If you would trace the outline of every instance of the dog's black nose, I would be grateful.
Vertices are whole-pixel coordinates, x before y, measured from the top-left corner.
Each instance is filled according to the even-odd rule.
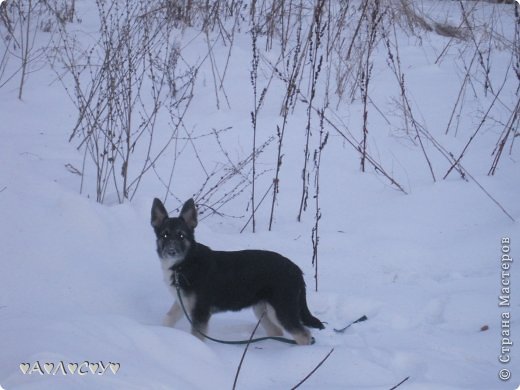
[[[166,253],[170,256],[175,256],[176,254],[176,252],[174,248],[168,248],[166,251]]]

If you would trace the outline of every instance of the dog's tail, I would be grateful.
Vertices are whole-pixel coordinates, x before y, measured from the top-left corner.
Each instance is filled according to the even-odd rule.
[[[300,316],[303,324],[309,327],[320,329],[320,330],[326,328],[321,321],[317,318],[312,315],[307,305],[306,296],[306,292],[304,288],[300,297]]]

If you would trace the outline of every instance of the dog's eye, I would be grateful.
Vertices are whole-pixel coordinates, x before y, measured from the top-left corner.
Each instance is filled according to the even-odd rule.
[[[169,237],[169,233],[166,231],[162,233],[162,237],[166,239],[167,238]]]
[[[182,232],[178,232],[177,234],[179,239],[184,239],[185,237],[185,236]]]

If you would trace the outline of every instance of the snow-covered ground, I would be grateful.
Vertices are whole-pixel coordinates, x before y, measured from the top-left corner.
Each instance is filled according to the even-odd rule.
[[[279,251],[297,263],[305,272],[310,310],[328,324],[326,330],[313,332],[317,344],[305,348],[268,341],[250,346],[237,381],[238,389],[287,389],[297,384],[334,348],[329,358],[301,388],[316,389],[389,389],[407,377],[401,389],[513,389],[520,385],[520,270],[516,263],[520,236],[520,193],[519,144],[515,144],[511,154],[504,155],[495,176],[487,176],[493,148],[504,126],[489,120],[463,160],[464,167],[518,222],[512,222],[473,181],[465,182],[455,172],[442,181],[449,164],[427,141],[426,148],[438,180],[433,182],[421,149],[402,136],[398,111],[389,99],[389,89],[397,85],[386,64],[386,51],[377,52],[370,86],[372,103],[390,119],[391,125],[371,107],[369,149],[409,194],[405,196],[372,170],[359,172],[359,155],[332,129],[322,157],[320,192],[319,292],[314,292],[311,233],[314,224],[312,190],[307,211],[300,222],[296,221],[301,193],[301,170],[306,120],[304,107],[288,122],[274,228],[268,232],[270,195],[257,211],[257,232],[240,231],[249,217],[247,192],[235,198],[220,211],[238,218],[213,216],[201,220],[195,238],[215,249],[261,248]],[[79,177],[66,167],[82,167],[83,155],[68,139],[78,115],[52,70],[45,68],[29,76],[22,101],[18,100],[16,80],[0,89],[0,386],[7,389],[231,389],[244,347],[202,342],[190,335],[188,322],[183,319],[173,330],[160,324],[173,299],[163,282],[149,218],[152,198],[165,196],[164,185],[150,172],[132,201],[118,204],[113,193],[103,205],[96,203],[92,185],[79,194]],[[455,47],[439,65],[433,62],[450,39],[426,32],[423,40],[402,38],[400,53],[408,89],[418,116],[446,150],[458,155],[477,126],[488,101],[479,104],[469,97],[457,136],[443,134],[463,78]],[[197,139],[199,157],[208,167],[246,158],[251,148],[250,36],[243,33],[236,35],[225,91],[230,104],[217,111],[210,62],[200,69],[193,102],[186,117],[186,126],[195,136],[231,126],[219,139],[229,155],[225,158],[214,136]],[[204,178],[188,139],[180,139],[175,146],[186,152],[177,160],[171,190],[182,201],[199,190]],[[247,339],[257,321],[250,310],[215,315],[210,322],[210,335],[227,339]],[[275,82],[258,117],[258,145],[275,133],[283,91]],[[502,239],[511,238],[511,307],[500,307]],[[274,175],[276,148],[273,142],[259,158],[260,170],[270,170],[257,180],[257,199],[267,191]],[[337,110],[356,138],[361,138],[362,105],[359,100]],[[189,28],[178,40],[189,43],[184,54],[187,61],[201,59],[208,44]],[[503,312],[510,313],[511,362],[500,364]],[[511,54],[497,49],[492,57],[494,84],[500,85]],[[340,335],[332,331],[365,314],[369,317]],[[86,363],[119,364],[117,372],[90,366],[97,374],[88,373]],[[157,170],[167,176],[172,167],[167,155],[158,162]],[[214,51],[218,66],[225,66],[229,47]],[[513,12],[513,6],[482,6],[484,12]],[[504,107],[517,99],[514,85],[503,97]],[[171,196],[165,205],[176,214],[181,203]],[[511,370],[511,379],[503,383],[498,376],[502,368]],[[91,33],[87,16],[74,28]],[[79,12],[92,13],[90,2],[79,2]],[[513,18],[503,16],[504,29],[512,29]],[[449,15],[425,1],[431,12]],[[52,374],[37,372],[35,361]],[[75,374],[70,374],[68,364],[79,364]],[[29,372],[22,374],[21,363],[29,363]],[[512,72],[508,86],[519,84]]]

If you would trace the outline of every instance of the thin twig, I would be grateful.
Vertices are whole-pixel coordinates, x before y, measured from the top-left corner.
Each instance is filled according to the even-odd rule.
[[[263,196],[260,201],[256,206],[254,212],[256,213],[257,210],[261,205],[265,199],[268,194],[271,190],[272,189],[275,182],[273,181]],[[240,231],[240,233],[242,233],[248,225],[251,220],[252,220],[254,213],[252,213],[250,217],[246,223],[242,228]]]
[[[372,165],[376,172],[379,172],[385,176],[390,182],[393,185],[398,189],[405,194],[408,194],[401,185],[391,176],[386,172],[380,164],[373,159],[371,155],[367,153],[366,157],[366,161]],[[343,131],[326,116],[324,116],[324,120],[346,141],[360,153],[362,153],[358,142],[354,139],[349,138]],[[313,109],[317,110],[316,108]]]
[[[456,169],[464,180],[468,181],[467,177],[469,177],[502,211],[510,219],[514,222],[516,221],[495,198],[474,178],[462,165],[460,162],[456,164]],[[436,148],[448,161],[452,162],[456,161],[455,160],[454,156],[449,152],[424,128],[420,128],[421,133],[427,137],[428,139]]]
[[[505,209],[485,188],[465,169],[459,164],[459,168],[460,166],[464,171],[467,176],[490,198],[492,202],[496,204],[509,219],[513,222],[515,222],[515,220]]]
[[[332,348],[329,352],[320,362],[308,375],[301,380],[298,384],[291,388],[291,390],[293,390],[297,388],[301,385],[311,376],[318,370],[323,363],[327,360],[334,350],[334,348]]]
[[[82,173],[76,168],[72,165],[72,164],[69,163],[65,164],[65,168],[71,173],[80,176],[82,176]]]
[[[488,117],[491,110],[494,106],[501,92],[505,85],[508,78],[507,77],[511,64],[511,62],[506,70],[506,74],[503,81],[503,82],[498,91],[494,96],[494,98],[491,103],[483,117],[481,119],[479,124],[477,128],[469,139],[459,156],[452,164],[442,179],[445,180],[450,173],[460,161],[463,158],[464,154],[473,140],[476,136],[483,126]]]
[[[264,311],[258,320],[258,321],[249,338],[248,342],[245,347],[238,366],[237,369],[232,389],[236,389],[238,378],[244,359],[253,338],[263,318],[266,313]]]
[[[409,376],[407,377],[396,385],[389,390],[394,390],[396,389],[410,378]]]
[[[520,110],[520,100],[517,100],[516,106],[507,123],[500,137],[496,147],[492,154],[495,155],[492,165],[487,175],[494,175],[506,143],[510,135],[512,135],[514,140],[516,130],[516,126],[514,129],[514,123],[518,121]]]

